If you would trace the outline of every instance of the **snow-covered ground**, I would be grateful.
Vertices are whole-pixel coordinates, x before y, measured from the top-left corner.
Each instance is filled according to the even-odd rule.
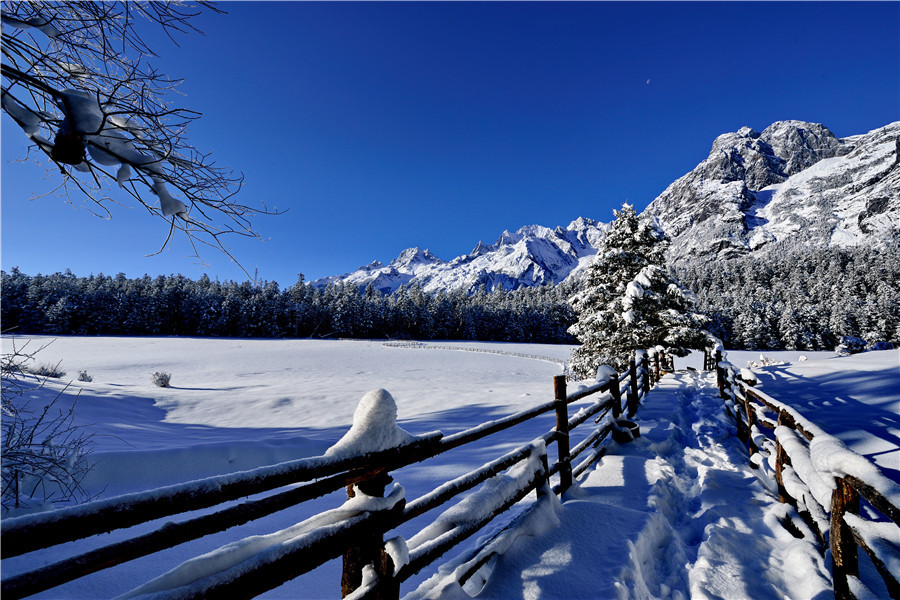
[[[787,364],[753,368],[759,380],[759,387],[768,394],[789,404],[830,434],[839,438],[853,450],[875,462],[887,476],[900,484],[900,350],[863,353],[847,357],[839,357],[829,352],[763,352],[765,356]],[[728,359],[738,367],[745,367],[749,359],[759,362],[759,353],[729,352]],[[799,360],[799,356],[805,356],[807,360]]]
[[[79,390],[77,421],[95,435],[95,467],[85,483],[90,493],[104,497],[323,453],[348,431],[356,405],[367,391],[384,387],[397,401],[400,427],[415,435],[440,429],[446,435],[552,399],[552,379],[572,348],[563,346],[443,342],[405,348],[364,341],[59,337],[39,354],[38,362],[61,363],[68,381],[84,368],[94,379],[89,383],[74,382],[71,390]],[[784,538],[772,522],[783,510],[749,468],[707,378],[684,372],[650,394],[641,413],[642,439],[613,449],[596,470],[589,471],[559,512],[560,526],[539,537],[518,542],[498,563],[482,597],[732,597],[736,595],[811,597],[828,585],[823,561],[792,537]],[[887,469],[898,462],[900,372],[896,350],[833,360],[833,354],[807,353],[809,361],[756,370],[766,391],[789,403],[788,392],[800,399],[797,409]],[[46,598],[114,597],[194,556],[247,536],[281,530],[344,501],[338,493],[301,506],[74,582],[41,595]],[[552,427],[553,415],[394,473],[410,500],[532,439]],[[335,561],[268,594],[272,597],[339,597],[340,561]],[[116,533],[3,562],[4,576],[47,563],[71,551],[122,538]],[[435,517],[428,513],[397,531],[408,539]],[[172,372],[172,388],[154,388],[149,377],[155,371]],[[427,570],[402,587],[408,593],[434,573]],[[731,353],[728,358],[739,367],[759,354]],[[836,396],[815,401],[801,394],[838,389]],[[677,366],[697,365],[697,356],[678,361]],[[52,380],[43,395],[63,386]],[[12,341],[4,336],[3,353],[10,351]],[[835,389],[815,382],[834,379]],[[51,338],[37,338],[28,349]]]
[[[663,379],[640,411],[641,438],[613,450],[564,497],[559,527],[541,536],[522,541],[503,557],[479,598],[511,599],[564,598],[574,599],[621,598],[811,598],[829,593],[830,581],[825,564],[811,541],[796,539],[777,522],[789,511],[747,465],[747,456],[734,434],[733,423],[723,414],[714,379],[707,374],[681,372]]]

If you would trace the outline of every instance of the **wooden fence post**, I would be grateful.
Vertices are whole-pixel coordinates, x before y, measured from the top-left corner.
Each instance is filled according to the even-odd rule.
[[[747,418],[746,430],[748,450],[751,458],[750,467],[757,470],[758,466],[752,460],[752,456],[757,453],[758,453],[759,449],[753,439],[753,427],[756,422],[756,414],[750,402],[751,396],[745,389],[744,394],[744,407]]]
[[[660,350],[654,354],[654,366],[653,364],[655,375],[655,380],[654,385],[659,381],[662,375],[661,371],[660,360]]]
[[[830,544],[833,566],[833,577],[835,600],[841,600],[854,598],[848,583],[848,576],[859,576],[857,546],[851,529],[846,523],[843,518],[846,513],[858,514],[860,501],[858,494],[845,478],[835,480],[836,487],[832,495],[830,535]]]
[[[614,401],[612,409],[613,417],[617,419],[621,416],[622,410],[622,398],[619,381],[619,376],[617,372],[610,382],[610,393]]]
[[[784,503],[788,502],[788,496],[783,481],[783,469],[786,463],[789,459],[786,452],[778,439],[776,434],[776,453],[775,476],[778,489],[779,502]],[[781,426],[785,424],[783,419],[784,411],[779,409],[779,414],[777,422],[777,426]]]
[[[638,383],[635,360],[633,356],[629,361],[629,371],[630,381],[628,397],[628,410],[627,414],[629,418],[634,416],[636,414],[638,405]]]
[[[566,384],[566,379],[564,375],[554,376],[554,392],[556,404],[556,430],[558,434],[557,444],[560,481],[559,491],[561,496],[572,484],[572,469],[570,459],[570,444],[568,426],[568,418]]]
[[[371,564],[380,571],[385,570],[385,557],[390,564],[390,557],[385,555],[383,532],[372,532],[371,535],[361,536],[356,545],[346,549],[343,555],[343,567],[341,583],[342,597],[346,597],[361,586],[363,578],[363,568],[367,565]],[[384,470],[377,470],[370,479],[359,482],[356,486],[361,492],[369,496],[383,497],[386,486],[392,482],[393,478]],[[374,593],[367,596],[372,598],[391,597],[378,592],[384,587],[389,587],[384,581]],[[347,487],[349,497],[355,497],[354,485]],[[395,597],[399,596],[399,586],[396,593]],[[390,566],[392,576],[393,566]]]
[[[651,386],[651,378],[650,373],[651,365],[648,364],[649,361],[645,354],[645,356],[642,361],[643,373],[641,378],[644,394],[648,392]]]
[[[363,597],[367,600],[398,600],[400,596],[400,581],[394,577],[395,566],[392,558],[383,545],[379,550],[379,560],[375,565],[378,572],[378,582],[372,592]]]
[[[725,380],[726,382],[724,371],[719,365],[722,360],[721,350],[716,350],[714,357],[716,374],[717,374],[717,385],[719,389],[721,398],[725,399],[727,396],[725,393]]]

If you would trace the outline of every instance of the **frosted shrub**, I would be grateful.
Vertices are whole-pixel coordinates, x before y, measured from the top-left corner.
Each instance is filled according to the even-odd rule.
[[[788,363],[760,354],[759,361],[754,361],[752,360],[747,363],[749,368],[757,368],[770,366],[784,365]]]
[[[151,376],[151,380],[154,385],[158,387],[169,387],[170,383],[171,374],[166,372],[154,372]]]
[[[867,350],[872,351],[877,351],[890,350],[894,348],[894,345],[888,342],[882,341],[878,341],[872,343],[867,346]]]
[[[43,363],[30,369],[30,371],[33,375],[50,378],[60,378],[64,377],[66,373],[60,367],[61,362],[56,364],[48,363]]]
[[[78,373],[78,381],[83,382],[92,382],[93,380],[86,370],[79,370]]]
[[[835,349],[836,353],[841,356],[846,356],[866,351],[866,341],[860,337],[852,336],[845,336],[841,338],[840,343]]]

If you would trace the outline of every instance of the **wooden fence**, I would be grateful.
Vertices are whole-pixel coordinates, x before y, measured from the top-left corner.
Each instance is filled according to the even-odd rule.
[[[626,372],[569,394],[565,376],[554,377],[554,399],[538,406],[446,437],[439,432],[422,435],[405,445],[353,458],[315,457],[93,502],[54,511],[4,520],[0,541],[0,557],[5,559],[106,532],[246,498],[243,502],[175,523],[170,521],[151,531],[92,550],[31,571],[1,579],[3,600],[22,598],[126,562],[260,518],[347,487],[349,496],[383,497],[393,470],[428,459],[554,411],[557,425],[546,434],[410,502],[391,493],[378,510],[364,510],[338,523],[329,523],[253,556],[251,568],[235,568],[195,584],[155,594],[153,598],[236,598],[257,596],[336,558],[343,557],[342,592],[345,598],[398,598],[400,584],[436,560],[530,494],[561,494],[606,451],[601,444],[610,435],[625,442],[640,430],[621,415],[634,416],[645,393],[656,384],[671,359],[653,350],[636,353]],[[498,498],[485,516],[455,525],[435,539],[413,548],[395,564],[396,553],[385,535],[407,521],[439,507],[524,461],[539,465]],[[462,585],[496,554],[487,543],[479,545],[465,560],[457,581]],[[598,425],[571,448],[571,432],[590,420]],[[595,396],[594,401],[569,417],[569,404]],[[556,460],[550,465],[546,446],[556,443]]]
[[[753,387],[755,382],[745,381],[731,363],[723,360],[721,351],[710,352],[707,366],[715,368],[720,393],[736,422],[738,435],[747,444],[752,467],[759,467],[766,457],[775,457],[775,475],[780,500],[791,504],[816,537],[822,553],[830,549],[835,597],[839,600],[854,598],[853,590],[859,575],[858,546],[864,549],[882,578],[892,599],[900,600],[900,575],[885,563],[900,541],[900,487],[883,475],[873,463],[846,448],[841,442],[826,433],[788,405]],[[861,499],[885,518],[876,522],[860,515]],[[784,525],[800,538],[796,525],[787,521]],[[760,428],[772,432],[765,435]]]

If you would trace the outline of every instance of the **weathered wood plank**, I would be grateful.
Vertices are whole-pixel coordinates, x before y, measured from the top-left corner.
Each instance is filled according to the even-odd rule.
[[[102,547],[2,581],[2,598],[11,600],[25,597],[50,589],[92,573],[208,535],[231,528],[335,491],[368,477],[369,473],[359,471],[351,473],[344,473],[264,498],[247,502],[179,523],[167,523],[156,531]]]
[[[861,496],[875,508],[890,519],[900,527],[900,509],[892,504],[879,492],[863,481],[848,474],[845,478]]]
[[[844,479],[837,479],[832,498],[830,532],[830,547],[833,564],[833,577],[834,591],[836,600],[851,600],[853,596],[847,580],[848,576],[859,577],[858,563],[857,545],[851,529],[844,519],[846,513],[857,514],[859,509],[859,497],[851,484]]]
[[[393,469],[422,460],[439,453],[442,434],[435,432],[406,445],[358,457],[330,461],[324,464],[319,460],[301,460],[252,471],[207,479],[162,489],[153,494],[139,494],[102,500],[29,518],[11,519],[5,522],[0,538],[3,559],[36,550],[173,515],[209,507],[296,483],[333,475],[342,471],[361,469],[376,465]]]
[[[556,401],[556,430],[558,434],[557,444],[558,460],[560,467],[560,487],[561,493],[566,491],[572,484],[572,473],[570,459],[570,447],[566,387],[566,379],[564,375],[554,376],[554,393]]]
[[[888,593],[893,600],[900,600],[900,580],[898,580],[900,574],[891,572],[891,571],[882,559],[873,549],[869,547],[862,535],[854,528],[850,526],[850,530],[854,538],[856,544],[866,552],[882,578],[886,585]]]

